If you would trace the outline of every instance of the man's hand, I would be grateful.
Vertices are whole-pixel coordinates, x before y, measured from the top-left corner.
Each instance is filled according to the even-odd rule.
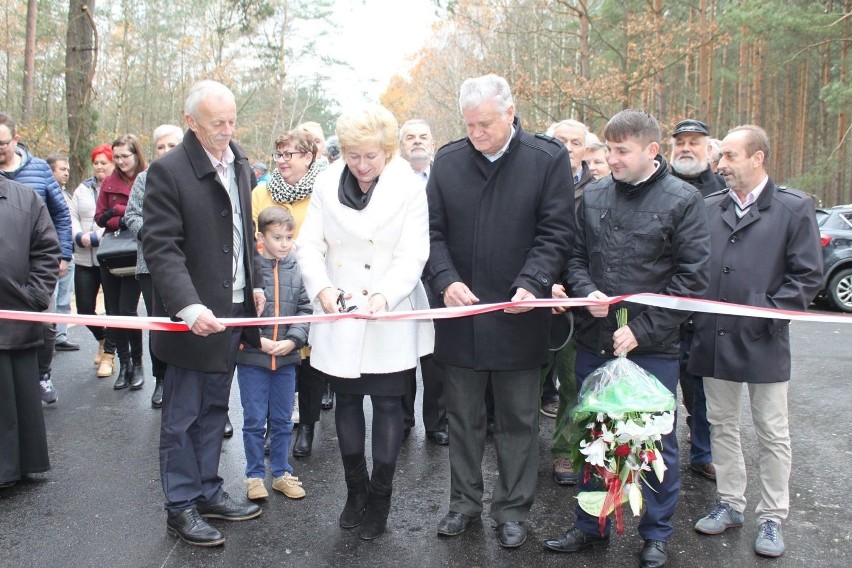
[[[256,308],[257,316],[259,317],[262,315],[266,300],[264,292],[258,291],[253,292],[254,303]]]
[[[532,293],[520,287],[519,286],[510,301],[515,302],[525,300],[534,299],[535,297]],[[516,314],[527,312],[534,308],[531,306],[521,306],[517,307],[511,307],[504,310],[505,313]]]
[[[552,287],[552,298],[557,299],[568,298],[568,296],[563,285],[561,284],[554,284]],[[552,308],[552,314],[558,314],[564,313],[569,309],[565,307],[560,306]]]
[[[198,317],[191,329],[192,332],[197,335],[202,337],[206,337],[212,334],[221,332],[226,330],[226,327],[218,320],[210,309],[205,309]]]
[[[372,295],[369,299],[366,308],[367,313],[371,314],[376,313],[383,312],[387,310],[387,301],[385,297],[381,294],[377,293]]]
[[[625,355],[637,347],[638,343],[630,327],[626,325],[614,331],[613,338],[613,351],[616,356]]]
[[[591,315],[598,318],[606,317],[609,309],[609,305],[592,305],[587,307]],[[588,295],[588,299],[603,300],[607,300],[608,296],[597,290]]]
[[[480,301],[465,284],[461,282],[455,282],[446,287],[443,293],[443,299],[445,306],[449,307],[468,306]]]
[[[66,276],[66,275],[68,271],[69,262],[68,261],[63,259],[64,260],[60,260],[59,267],[59,276],[60,278]]]

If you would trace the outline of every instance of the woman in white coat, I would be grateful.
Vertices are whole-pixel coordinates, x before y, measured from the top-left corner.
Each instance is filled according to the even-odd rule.
[[[429,308],[420,277],[429,253],[428,216],[426,198],[421,182],[406,163],[394,158],[397,150],[397,122],[388,110],[376,104],[340,116],[336,129],[343,159],[331,166],[317,178],[311,202],[297,242],[298,257],[308,295],[314,302],[314,313],[336,313],[348,308],[371,313]],[[360,527],[360,538],[370,541],[385,532],[395,466],[403,436],[402,396],[421,356],[432,352],[434,334],[431,321],[382,322],[359,320],[311,324],[309,342],[312,347],[311,366],[327,375],[337,397],[335,414],[337,431],[348,491],[347,501],[340,517],[341,528]],[[373,474],[368,477],[365,456],[365,420],[362,397],[370,394],[373,410],[372,438]]]

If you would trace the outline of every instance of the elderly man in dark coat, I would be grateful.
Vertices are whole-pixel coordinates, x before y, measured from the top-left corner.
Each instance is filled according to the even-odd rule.
[[[774,558],[784,553],[784,543],[780,525],[789,514],[789,479],[791,468],[791,452],[787,406],[791,361],[788,320],[741,317],[698,313],[694,315],[695,333],[689,360],[689,372],[704,377],[719,502],[710,514],[696,522],[696,531],[706,534],[718,534],[730,527],[741,526],[744,520],[746,473],[739,431],[743,384],[747,382],[752,415],[759,445],[761,498],[756,508],[759,525],[754,552]],[[754,306],[804,311],[820,289],[823,266],[819,234],[812,198],[798,191],[774,185],[765,169],[770,150],[767,134],[758,126],[748,125],[732,129],[722,142],[720,168],[729,189],[705,198],[711,234],[711,277],[707,299]]]
[[[553,283],[564,263],[570,244],[574,219],[570,165],[565,147],[551,138],[524,133],[515,117],[511,92],[505,79],[492,75],[466,80],[461,87],[460,104],[469,137],[444,146],[437,154],[427,186],[430,215],[431,250],[424,276],[446,307],[549,297]],[[499,476],[492,494],[491,516],[497,523],[499,545],[510,548],[519,546],[527,539],[524,523],[533,502],[538,472],[539,372],[547,357],[550,311],[515,308],[471,317],[436,321],[435,360],[446,366],[447,410],[449,423],[451,482],[449,513],[439,522],[438,533],[445,536],[459,535],[471,520],[481,515],[483,488],[481,465],[486,434],[485,388],[490,378],[493,388],[495,412],[495,439]]]
[[[230,389],[241,333],[250,344],[260,347],[257,328],[226,328],[217,318],[254,316],[261,311],[264,302],[262,271],[256,249],[251,214],[252,171],[245,153],[231,141],[236,121],[236,103],[230,89],[215,81],[202,81],[192,86],[185,105],[185,119],[190,129],[179,146],[151,164],[148,171],[141,237],[144,253],[154,285],[153,314],[185,321],[190,332],[160,332],[152,334],[152,351],[167,364],[164,380],[160,449],[161,480],[166,498],[168,532],[195,546],[216,546],[225,542],[222,533],[204,520],[209,517],[235,521],[257,517],[261,511],[256,504],[237,504],[222,489],[223,480],[217,473],[226,419]]]
[[[39,374],[37,348],[43,344],[44,336],[41,323],[0,321],[0,488],[13,486],[24,474],[45,472],[50,469],[41,398],[37,378]],[[44,201],[29,187],[0,177],[0,263],[4,267],[0,276],[0,309],[40,312],[46,310],[56,282],[61,254],[58,238]]]

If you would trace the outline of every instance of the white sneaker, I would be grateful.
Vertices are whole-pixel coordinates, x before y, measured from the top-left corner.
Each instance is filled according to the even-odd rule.
[[[299,424],[300,418],[298,396],[295,397],[293,412],[291,416],[291,422],[294,424]]]
[[[49,374],[45,374],[39,382],[40,388],[41,400],[47,404],[52,404],[58,402],[58,394],[52,382]]]

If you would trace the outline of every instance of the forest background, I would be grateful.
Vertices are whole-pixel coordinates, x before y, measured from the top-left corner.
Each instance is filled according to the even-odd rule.
[[[734,125],[753,122],[767,129],[773,146],[768,170],[776,181],[813,193],[825,206],[852,202],[850,43],[852,39],[852,0],[433,0],[437,17],[425,46],[410,57],[407,71],[392,78],[380,98],[401,122],[410,118],[427,119],[439,144],[465,136],[457,105],[458,87],[465,78],[492,72],[505,76],[514,90],[516,110],[526,130],[542,132],[554,121],[573,117],[600,134],[609,117],[623,108],[643,108],[657,117],[667,134],[678,120],[688,117],[705,120],[719,139]],[[90,148],[126,132],[137,133],[150,153],[152,130],[161,123],[182,124],[182,105],[189,86],[200,78],[213,78],[226,82],[238,96],[238,138],[253,160],[267,161],[276,135],[305,120],[319,121],[330,135],[338,112],[364,93],[340,96],[329,86],[342,69],[338,55],[348,47],[335,40],[335,1],[329,0],[6,0],[0,10],[0,107],[16,117],[22,139],[36,156],[61,151],[72,156],[72,187],[88,174]],[[382,34],[386,26],[417,26],[429,23],[376,21],[364,34]]]

